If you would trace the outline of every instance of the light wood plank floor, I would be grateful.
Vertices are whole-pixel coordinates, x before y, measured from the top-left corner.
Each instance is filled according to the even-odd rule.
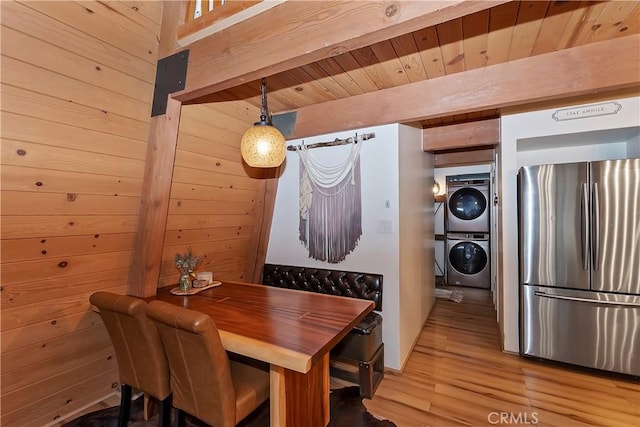
[[[386,373],[373,399],[364,401],[369,411],[379,417],[393,420],[399,427],[432,426],[532,425],[565,427],[574,426],[640,426],[640,383],[594,374],[553,364],[533,361],[500,351],[497,323],[489,292],[484,290],[464,288],[464,298],[462,304],[438,299],[402,374]]]
[[[402,374],[387,373],[372,400],[363,400],[369,411],[378,417],[393,420],[399,427],[452,426],[530,425],[566,427],[587,426],[640,427],[640,384],[615,377],[608,377],[529,360],[501,352],[495,313],[488,291],[464,288],[464,298],[462,304],[438,299]],[[120,404],[116,395],[62,421],[57,426],[88,412]],[[332,389],[350,384],[332,377]]]

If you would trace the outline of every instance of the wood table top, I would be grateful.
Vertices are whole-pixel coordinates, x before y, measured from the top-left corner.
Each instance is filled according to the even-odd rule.
[[[210,315],[216,323],[224,346],[227,350],[299,372],[305,373],[375,307],[372,301],[307,292],[246,283],[224,281],[222,285],[188,296],[178,296],[170,294],[171,287],[159,288],[156,296],[145,298],[146,301],[159,300],[186,307]]]

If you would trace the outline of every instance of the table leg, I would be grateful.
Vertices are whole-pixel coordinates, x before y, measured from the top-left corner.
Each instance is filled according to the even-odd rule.
[[[325,354],[307,373],[302,373],[283,368],[272,364],[270,368],[270,427],[326,427],[329,421],[329,355]]]

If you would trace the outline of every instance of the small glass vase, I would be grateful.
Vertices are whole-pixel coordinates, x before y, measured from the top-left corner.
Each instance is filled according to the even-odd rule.
[[[182,291],[188,291],[192,286],[192,282],[189,274],[185,274],[181,274],[180,276],[179,283],[179,290]]]

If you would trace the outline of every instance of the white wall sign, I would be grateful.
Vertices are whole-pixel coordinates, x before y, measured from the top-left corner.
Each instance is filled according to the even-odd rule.
[[[599,116],[611,115],[616,114],[622,109],[622,105],[617,102],[606,102],[604,103],[594,104],[570,108],[561,109],[557,110],[552,114],[552,118],[557,121],[573,120]]]

